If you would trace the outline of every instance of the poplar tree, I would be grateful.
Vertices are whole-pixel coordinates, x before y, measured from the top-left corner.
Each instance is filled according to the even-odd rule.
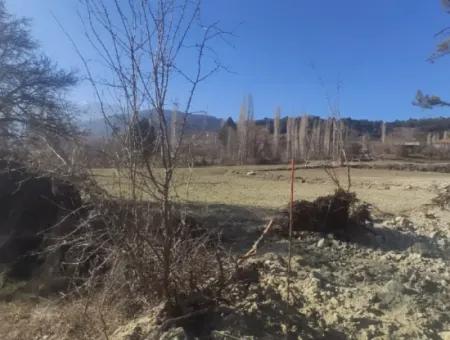
[[[273,141],[273,157],[278,159],[279,155],[279,149],[280,129],[280,123],[281,109],[282,108],[278,107],[275,112],[274,119]]]

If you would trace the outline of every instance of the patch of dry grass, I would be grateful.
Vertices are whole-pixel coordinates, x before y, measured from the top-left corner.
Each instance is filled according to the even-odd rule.
[[[106,339],[105,334],[111,334],[121,324],[122,320],[118,312],[111,308],[104,308],[100,313],[97,302],[94,300],[81,299],[73,301],[63,301],[28,299],[23,299],[19,301],[5,302],[0,302],[0,332],[2,340],[79,340]]]
[[[188,192],[186,186],[191,172],[187,169],[179,169],[177,173],[177,185],[174,193],[181,201],[185,200],[191,203],[210,204],[220,204],[275,209],[285,205],[289,198],[289,171],[282,166],[253,166],[211,167],[193,169]],[[373,204],[383,211],[395,214],[414,209],[430,202],[435,195],[434,188],[445,183],[450,184],[449,174],[437,173],[386,170],[376,169],[352,169],[352,189],[360,199]],[[295,199],[301,199],[312,200],[318,197],[332,193],[335,189],[334,185],[322,169],[299,169],[296,174],[297,179]],[[113,193],[126,193],[126,180],[118,177],[114,170],[108,169],[100,169],[95,171],[101,184]],[[337,171],[344,182],[346,177],[345,169],[341,169]],[[253,176],[246,176],[249,170],[253,170],[257,173]]]

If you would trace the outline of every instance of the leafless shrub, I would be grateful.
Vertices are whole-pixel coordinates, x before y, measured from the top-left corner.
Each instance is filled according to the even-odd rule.
[[[65,247],[64,264],[74,279],[74,287],[81,292],[89,292],[101,286],[112,301],[125,295],[133,300],[148,303],[165,300],[174,308],[181,305],[183,299],[197,295],[206,296],[213,301],[219,297],[231,274],[232,263],[221,249],[216,237],[198,228],[176,203],[176,193],[174,182],[177,168],[187,160],[183,154],[186,150],[185,126],[198,85],[222,68],[210,45],[212,41],[225,39],[228,34],[220,29],[217,24],[203,25],[200,21],[200,1],[176,0],[125,2],[114,1],[111,6],[102,1],[82,0],[82,5],[86,14],[84,22],[87,38],[106,67],[108,79],[98,79],[87,59],[72,41],[86,68],[87,76],[96,93],[105,122],[111,132],[109,143],[116,146],[108,154],[117,176],[112,193],[97,191],[91,195],[90,203],[76,228],[55,241],[55,247]],[[177,104],[181,111],[176,111],[176,120],[171,123],[166,110],[172,82],[175,77],[183,79],[188,90],[182,101]],[[179,64],[180,59],[192,61],[193,69],[183,70]]]
[[[351,169],[347,155],[344,131],[345,127],[341,119],[340,102],[340,96],[341,84],[338,82],[336,89],[336,96],[333,101],[327,91],[325,96],[330,113],[331,129],[331,163],[324,166],[324,170],[336,186],[338,192],[343,189],[340,178],[336,170],[336,168],[346,164],[347,179],[346,177],[347,183],[346,191],[349,192],[352,184],[351,179]],[[321,77],[318,76],[320,84],[325,90],[325,85]]]

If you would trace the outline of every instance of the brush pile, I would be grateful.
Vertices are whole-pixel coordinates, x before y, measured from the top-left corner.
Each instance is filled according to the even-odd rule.
[[[344,234],[354,228],[362,225],[371,220],[370,213],[367,205],[361,204],[354,193],[339,189],[334,194],[320,197],[311,202],[304,200],[294,202],[293,207],[293,232],[304,231],[327,233],[338,235]],[[277,225],[276,232],[287,236],[289,228],[289,207],[284,209],[276,216],[275,221]]]
[[[434,204],[438,205],[439,207],[443,209],[450,210],[450,185],[449,185],[446,187],[432,200]]]

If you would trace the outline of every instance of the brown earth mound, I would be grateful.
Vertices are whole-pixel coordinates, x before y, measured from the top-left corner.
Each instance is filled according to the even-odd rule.
[[[44,239],[43,232],[50,228],[71,212],[81,206],[80,194],[72,185],[45,175],[39,175],[19,164],[0,160],[0,264],[13,264],[11,275],[22,276],[27,276],[37,263],[39,259],[31,254],[39,249]]]

